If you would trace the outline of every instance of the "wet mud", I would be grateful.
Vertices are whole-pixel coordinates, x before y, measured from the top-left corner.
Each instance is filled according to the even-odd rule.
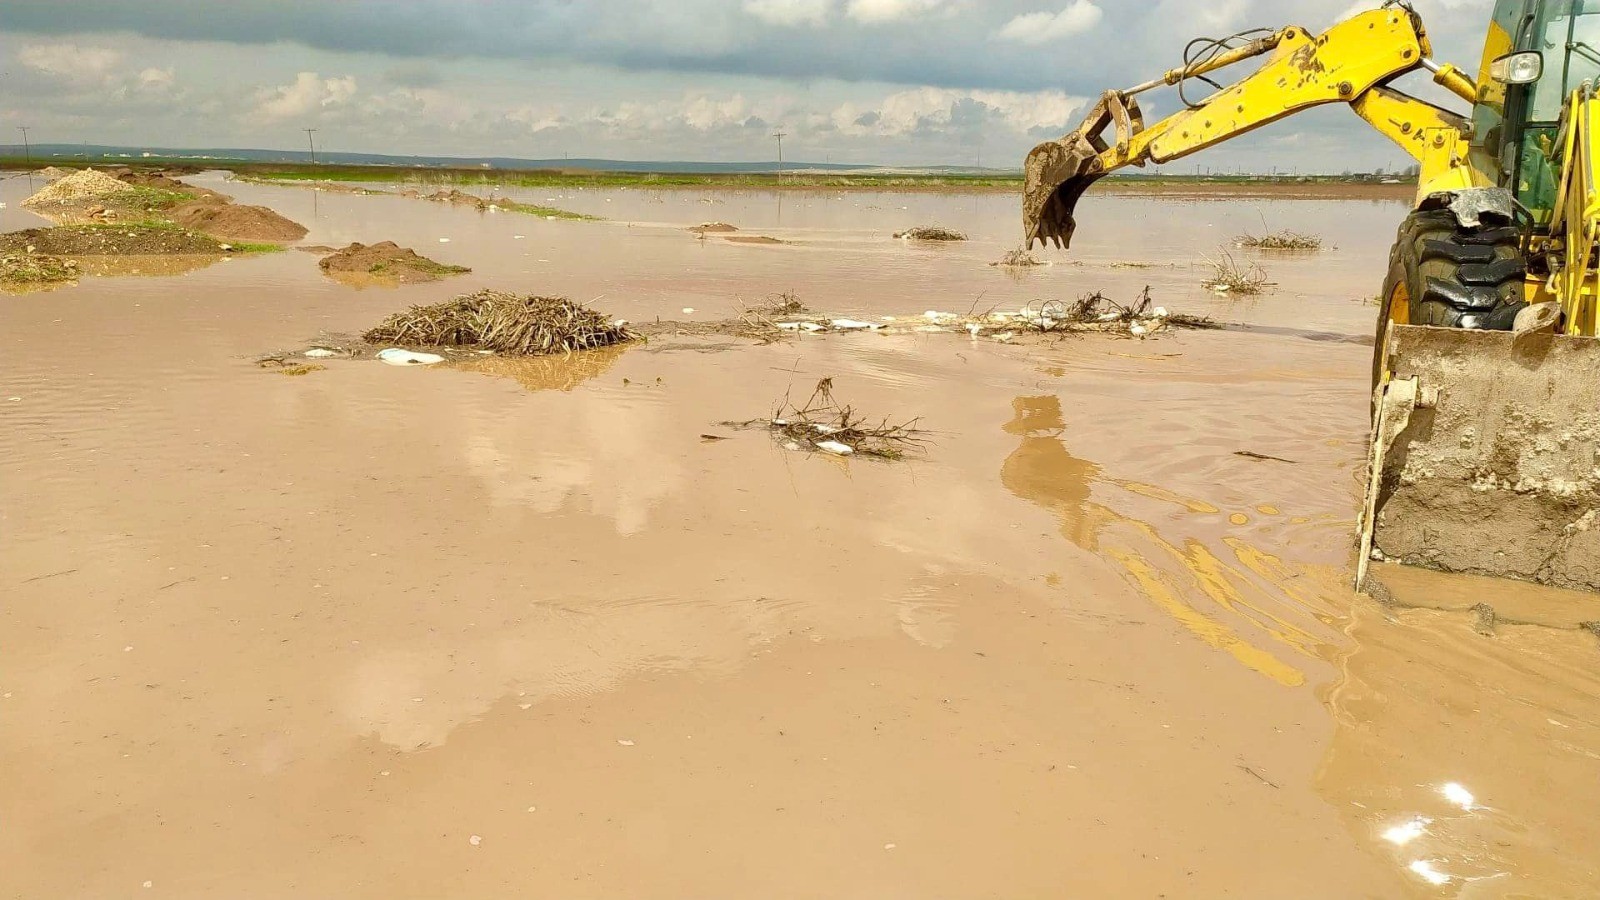
[[[1210,297],[1188,268],[1218,235],[1259,227],[1258,210],[1088,197],[1077,261],[1029,270],[1020,282],[988,266],[1016,241],[1013,197],[888,195],[827,198],[598,192],[554,199],[612,222],[552,222],[390,197],[228,184],[229,193],[309,225],[308,241],[332,247],[381,236],[415,247],[446,238],[470,275],[356,295],[297,252],[237,258],[174,278],[83,277],[65,302],[0,297],[0,525],[0,717],[0,883],[15,896],[225,896],[558,897],[1001,896],[1585,897],[1596,881],[1593,766],[1600,751],[1599,645],[1573,593],[1381,565],[1388,603],[1354,595],[1352,533],[1364,483],[1370,308],[1359,305],[1403,203],[1268,207],[1334,238],[1320,260],[1268,262],[1280,293],[1244,303]],[[571,296],[631,320],[726,321],[778,291],[858,319],[1020,308],[1038,296],[1137,296],[1146,283],[1166,308],[1243,325],[1143,339],[1087,333],[1025,347],[956,333],[824,334],[768,343],[664,332],[637,346],[515,360],[490,357],[400,368],[344,353],[304,354],[394,313],[482,287]],[[928,429],[927,452],[897,462],[794,452],[756,435],[702,439],[827,379],[856,408]],[[798,241],[781,253],[755,253],[685,233],[710,206],[755,231]],[[905,220],[960,222],[970,242],[927,250],[885,240]],[[1119,270],[1130,238],[1089,228],[1089,217],[1137,231],[1153,270]],[[282,378],[254,363],[271,346],[308,374]],[[0,227],[37,226],[10,206]]]

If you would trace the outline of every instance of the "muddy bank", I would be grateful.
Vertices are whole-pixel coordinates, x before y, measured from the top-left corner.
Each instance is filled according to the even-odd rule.
[[[0,233],[0,251],[16,253],[29,251],[56,256],[72,257],[86,255],[104,256],[187,255],[219,255],[224,252],[221,242],[205,235],[170,226],[143,224],[102,224],[98,225],[67,225]]]
[[[322,271],[336,278],[348,276],[366,276],[399,284],[436,281],[445,277],[471,272],[470,268],[440,263],[420,255],[410,248],[402,248],[389,240],[370,245],[353,243],[342,249],[333,252],[319,261],[319,266]],[[332,248],[305,248],[314,252],[325,252]]]

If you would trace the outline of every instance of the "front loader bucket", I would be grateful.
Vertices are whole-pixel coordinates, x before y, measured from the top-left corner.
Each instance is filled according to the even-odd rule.
[[[1026,248],[1031,249],[1036,241],[1062,248],[1069,247],[1076,225],[1074,217],[1075,206],[1085,191],[1104,174],[1098,151],[1079,131],[1060,140],[1043,143],[1034,148],[1026,158],[1023,213]]]
[[[1511,578],[1600,593],[1600,338],[1396,325],[1390,329],[1387,350],[1391,377],[1378,394],[1360,566],[1363,577],[1368,559],[1385,559],[1438,570]]]

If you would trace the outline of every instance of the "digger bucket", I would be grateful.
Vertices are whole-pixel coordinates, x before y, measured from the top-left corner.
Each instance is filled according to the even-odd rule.
[[[1529,334],[1398,325],[1391,327],[1386,349],[1391,377],[1378,391],[1358,582],[1364,576],[1368,559],[1384,559],[1438,570],[1510,578],[1600,593],[1600,339],[1540,332]]]
[[[1074,216],[1076,204],[1087,189],[1106,174],[1101,156],[1113,145],[1123,148],[1144,129],[1142,109],[1134,97],[1123,92],[1109,91],[1092,107],[1077,129],[1059,140],[1046,142],[1035,147],[1026,157],[1023,214],[1025,249],[1031,249],[1036,241],[1062,249],[1069,247],[1076,225]]]
[[[1085,191],[1104,174],[1098,151],[1090,141],[1075,132],[1060,140],[1041,143],[1029,153],[1025,163],[1024,214],[1024,233],[1027,248],[1031,249],[1036,241],[1062,248],[1069,247],[1076,226],[1074,215],[1076,204]]]

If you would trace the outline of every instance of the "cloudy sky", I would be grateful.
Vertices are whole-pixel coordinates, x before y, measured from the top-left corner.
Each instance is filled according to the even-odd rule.
[[[1132,85],[1179,63],[1184,42],[1254,27],[1298,24],[1320,30],[1374,0],[715,0],[3,0],[0,11],[0,143],[18,141],[17,125],[28,125],[33,142],[127,144],[136,146],[297,148],[311,126],[326,149],[400,154],[770,161],[781,126],[785,159],[871,164],[1016,166],[1032,144],[1068,130],[1088,98],[1109,87]],[[1408,161],[1343,108],[1311,113],[1181,163],[1220,169],[1330,171],[1400,165]],[[1431,27],[1437,55],[1476,71],[1490,0],[1414,0]],[[1177,102],[1168,91],[1147,104],[1147,113],[1172,112]]]

